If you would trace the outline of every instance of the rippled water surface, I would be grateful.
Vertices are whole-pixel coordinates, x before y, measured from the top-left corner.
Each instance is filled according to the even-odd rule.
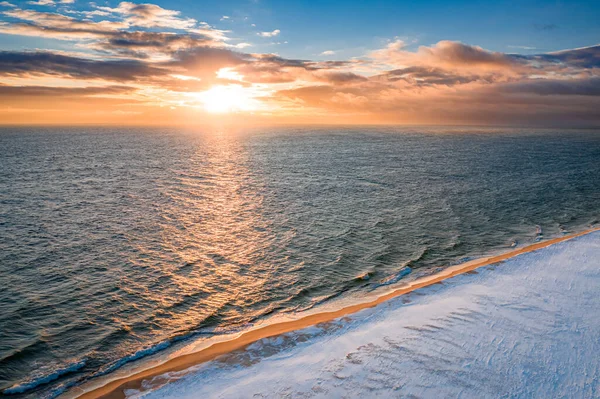
[[[600,132],[507,129],[379,128],[262,129],[243,133],[217,129],[182,132],[175,129],[60,128],[2,128],[0,138],[0,390],[22,397],[54,396],[64,388],[115,369],[182,338],[224,333],[276,314],[301,311],[340,296],[358,296],[386,284],[394,284],[469,258],[596,225],[600,216]]]

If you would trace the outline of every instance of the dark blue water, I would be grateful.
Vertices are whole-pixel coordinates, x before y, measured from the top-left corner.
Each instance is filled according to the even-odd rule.
[[[432,128],[285,128],[254,131],[90,128],[2,128],[0,140],[0,390],[21,397],[53,396],[70,386],[105,373],[181,339],[229,332],[276,314],[301,311],[342,296],[359,296],[383,285],[402,282],[462,260],[586,228],[600,220],[600,131]]]

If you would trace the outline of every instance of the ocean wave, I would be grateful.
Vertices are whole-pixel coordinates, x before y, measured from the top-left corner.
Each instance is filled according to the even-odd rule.
[[[84,367],[86,363],[86,359],[74,362],[62,368],[51,371],[50,373],[44,374],[14,385],[4,390],[3,394],[7,395],[24,393],[40,386],[56,380],[62,376],[77,371]]]
[[[599,251],[597,233],[591,236],[506,260],[499,273],[484,269],[477,274],[464,274],[453,278],[452,284],[424,287],[411,306],[399,301],[361,315],[338,320],[339,326],[325,331],[326,325],[263,339],[194,371],[160,386],[145,386],[146,390],[126,392],[128,398],[149,398],[246,397],[249,393],[262,397],[310,397],[319,396],[340,397],[405,396],[418,395],[432,397],[465,395],[470,397],[491,396],[546,397],[568,396],[589,397],[593,384],[568,385],[584,372],[594,381],[598,376],[595,332],[600,327],[597,318],[583,317],[599,307],[594,282],[586,276],[597,272],[593,260]],[[539,345],[533,345],[522,337],[532,337],[544,345],[550,345],[557,350],[535,352]],[[548,312],[548,299],[558,295],[562,306]],[[528,373],[534,365],[537,370],[562,368],[566,373]],[[513,294],[516,283],[517,288],[534,295],[522,295],[516,301]],[[555,327],[557,317],[569,327],[557,331]],[[583,330],[590,333],[573,342],[573,334]],[[565,273],[565,268],[575,280],[557,278]],[[482,297],[480,286],[486,286],[486,295]],[[574,286],[583,295],[572,295]],[[491,357],[489,347],[498,348]],[[532,364],[531,351],[537,353]],[[502,378],[489,378],[494,374]]]
[[[96,377],[104,375],[112,372],[119,368],[128,363],[156,353],[168,347],[172,344],[172,340],[165,340],[155,345],[144,348],[137,351],[130,355],[123,357],[101,369],[91,377]]]
[[[379,288],[380,287],[389,285],[394,284],[398,282],[412,272],[412,269],[408,266],[404,266],[404,267],[400,269],[397,273],[391,276],[390,276],[374,286],[373,289]]]
[[[540,225],[536,225],[536,235],[534,241],[537,242],[541,241],[544,237],[542,228]]]
[[[373,271],[368,271],[363,273],[362,273],[354,278],[354,281],[358,282],[362,281],[366,281],[368,280],[375,275],[375,272]]]
[[[102,376],[110,373],[120,368],[126,364],[143,358],[154,354],[168,348],[175,343],[185,340],[191,339],[193,337],[202,335],[211,336],[222,334],[212,331],[193,331],[174,336],[171,338],[160,342],[154,345],[143,348],[129,355],[125,356],[106,366],[95,373],[91,376],[92,378]],[[234,328],[230,331],[222,332],[226,334],[234,331]]]

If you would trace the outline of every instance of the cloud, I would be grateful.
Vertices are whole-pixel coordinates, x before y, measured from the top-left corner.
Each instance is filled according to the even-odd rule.
[[[104,11],[99,10],[87,11],[79,11],[68,9],[64,10],[64,12],[68,14],[85,16],[87,19],[91,19],[98,16],[109,16],[112,14],[111,13]]]
[[[318,62],[309,60],[293,59],[284,58],[274,54],[248,54],[244,63],[236,67],[236,71],[244,76],[245,81],[252,83],[270,84],[289,83],[299,81],[322,82],[328,82],[334,84],[349,84],[368,79],[350,71],[344,71],[338,70],[353,64],[351,62],[343,61],[332,61]]]
[[[35,1],[28,1],[27,4],[35,5],[40,6],[54,6],[57,4],[72,4],[76,1],[74,0],[39,0]]]
[[[496,88],[497,92],[516,94],[520,95],[527,94],[532,94],[544,96],[600,96],[600,77],[591,77],[593,78],[563,80],[549,79],[538,79],[521,82],[510,83],[502,85]]]
[[[247,48],[248,47],[252,47],[252,44],[250,43],[242,42],[230,46],[239,49]]]
[[[0,75],[11,76],[19,76],[54,75],[65,76],[75,79],[97,79],[112,80],[117,82],[126,81],[133,81],[144,77],[165,75],[169,71],[135,60],[95,60],[69,56],[48,52],[22,52],[0,51]]]
[[[581,68],[600,68],[600,45],[596,45],[594,46],[586,47],[555,52],[537,55],[531,58],[534,60],[547,63],[558,64],[562,64],[566,66]]]
[[[103,21],[97,22],[85,20],[81,20],[58,13],[40,12],[32,10],[23,10],[19,8],[15,8],[3,12],[4,15],[27,22],[25,23],[6,23],[0,24],[0,33],[30,36],[50,37],[69,40],[78,40],[87,39],[114,32],[129,27],[126,23],[115,21]]]
[[[189,49],[204,46],[210,46],[215,44],[215,41],[210,37],[197,34],[180,34],[165,32],[133,31],[135,32],[123,32],[107,33],[100,39],[85,46],[91,49],[104,52],[130,56],[136,58],[146,58],[152,55],[157,56],[163,54],[170,56],[176,52],[187,48]]]
[[[412,77],[415,84],[434,83],[433,79],[439,79],[438,84],[479,82],[490,83],[517,80],[526,80],[531,76],[543,77],[545,74],[556,79],[556,75],[566,77],[576,77],[580,74],[594,74],[594,68],[600,67],[600,45],[541,54],[509,54],[489,51],[479,47],[451,41],[441,41],[431,46],[421,46],[415,51],[409,51],[403,42],[395,41],[382,49],[371,52],[370,56],[374,62],[389,66],[400,66],[401,68],[384,73],[382,77],[398,80],[399,75],[403,74],[402,78]],[[435,72],[437,76],[422,76],[424,71]],[[415,69],[402,69],[421,67],[417,75]]]
[[[162,27],[185,30],[194,27],[197,21],[192,18],[181,18],[179,11],[165,9],[155,4],[137,4],[129,2],[122,2],[115,8],[96,6],[99,10],[126,16],[125,21],[128,25],[147,28],[158,27]]]
[[[115,35],[119,32],[124,32],[133,27],[154,28],[163,27],[180,30],[184,30],[188,33],[209,38],[215,42],[227,40],[224,31],[215,29],[205,23],[197,24],[195,20],[190,18],[179,18],[179,11],[166,10],[159,6],[150,4],[137,4],[122,2],[117,8],[101,7],[97,6],[95,11],[71,11],[71,14],[81,14],[88,18],[96,16],[106,16],[116,14],[123,16],[122,20],[111,20],[95,21],[88,19],[80,19],[59,13],[25,10],[15,7],[2,13],[6,16],[27,22],[9,23],[1,23],[0,32],[10,34],[32,36],[42,36],[68,40],[78,40]]]
[[[369,81],[366,77],[352,72],[345,72],[331,71],[325,70],[327,71],[319,71],[314,74],[317,80],[331,84],[336,85],[342,85],[363,82]]]
[[[47,12],[17,7],[5,1],[1,12],[0,33],[67,40],[74,49],[69,53],[56,50],[0,51],[0,96],[26,110],[49,109],[57,104],[86,104],[86,114],[79,114],[82,121],[90,115],[113,115],[126,104],[135,104],[123,111],[128,115],[138,115],[142,112],[157,118],[165,117],[165,109],[186,108],[198,113],[198,94],[217,86],[234,86],[262,103],[271,116],[293,115],[303,121],[310,117],[336,118],[345,123],[374,121],[424,123],[439,121],[454,123],[499,123],[503,121],[546,123],[553,121],[572,123],[579,121],[600,123],[600,45],[539,54],[513,54],[491,51],[475,45],[445,40],[426,46],[414,47],[400,40],[391,41],[383,48],[372,51],[357,59],[341,60],[287,58],[276,54],[245,52],[252,45],[240,39],[229,39],[230,33],[158,5],[121,2],[114,7],[93,5],[89,8],[71,9],[56,7]],[[260,37],[271,38],[280,34],[280,29],[258,33]],[[324,50],[320,56],[332,56],[336,51]],[[6,107],[0,107],[1,116],[7,114]]]
[[[386,48],[372,52],[371,57],[379,61],[394,65],[409,65],[430,66],[452,68],[460,68],[464,67],[471,68],[505,70],[517,67],[522,63],[520,57],[498,52],[491,52],[480,47],[447,40],[441,41],[432,46],[420,46],[416,52],[406,50],[406,44],[402,41],[398,40],[389,44]]]
[[[237,52],[227,49],[207,47],[198,47],[180,51],[174,54],[174,59],[161,65],[170,69],[190,76],[201,77],[207,79],[214,78],[219,70],[223,68],[228,68],[243,65],[250,63],[253,59],[251,55]]]
[[[270,32],[259,32],[256,34],[262,37],[274,37],[279,35],[280,34],[280,30],[278,29],[276,29]]]
[[[429,123],[433,120],[451,123],[473,123],[572,124],[577,122],[600,124],[600,117],[594,109],[600,105],[600,70],[598,72],[600,45],[545,54],[520,55],[491,52],[476,46],[447,41],[409,51],[403,42],[395,41],[384,48],[369,54],[376,66],[397,65],[401,67],[357,79],[349,79],[348,84],[322,79],[323,84],[302,86],[278,91],[275,97],[288,106],[299,106],[313,113],[327,110],[351,121],[354,117],[365,119],[373,118],[379,121],[401,121],[413,123]],[[314,77],[322,73],[312,71],[313,64],[305,60],[304,64]],[[339,68],[353,67],[348,63]]]
[[[90,12],[75,12],[90,18],[90,13],[96,16],[118,12],[126,14],[125,20],[117,21],[95,21],[87,19],[80,19],[62,14],[16,8],[4,11],[4,15],[26,22],[8,23],[0,23],[0,33],[29,36],[44,37],[74,41],[86,41],[79,46],[107,53],[111,53],[139,58],[157,57],[170,54],[180,49],[201,46],[224,46],[227,39],[223,31],[215,29],[204,23],[199,24],[183,33],[144,31],[133,31],[129,29],[132,25],[141,25],[145,27],[158,27],[169,22],[177,13],[147,4],[132,7],[130,3],[121,3],[118,8],[102,10],[98,9]],[[192,25],[189,20],[185,20],[184,26]],[[245,45],[241,43],[240,48]]]
[[[39,0],[37,1],[28,1],[27,4],[42,6],[53,5],[55,5],[54,0]]]
[[[42,29],[53,30],[64,33],[73,32],[79,33],[102,32],[127,28],[129,26],[127,23],[115,21],[104,21],[96,22],[85,20],[81,20],[58,13],[42,12],[31,10],[25,10],[18,8],[2,12],[3,14],[12,18],[28,21],[34,24]]]
[[[106,96],[130,93],[137,89],[126,86],[119,86],[81,87],[63,87],[41,86],[9,86],[0,84],[0,97],[7,97],[11,98],[24,96],[25,97],[71,97],[102,96]]]
[[[484,77],[477,75],[472,75],[466,76],[441,69],[442,68],[413,66],[415,67],[410,67],[392,70],[373,77],[374,80],[384,80],[390,82],[404,81],[412,84],[416,86],[435,85],[440,85],[451,86],[468,83],[480,80],[488,82],[493,80],[493,76]]]
[[[511,48],[513,48],[525,50],[535,50],[538,48],[530,46],[516,45],[509,45],[506,47]]]

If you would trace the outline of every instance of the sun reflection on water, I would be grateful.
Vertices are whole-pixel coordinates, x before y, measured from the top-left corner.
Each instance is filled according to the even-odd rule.
[[[276,302],[272,301],[272,288],[278,284],[271,276],[273,265],[268,263],[270,255],[277,243],[268,223],[262,216],[262,197],[260,178],[254,172],[242,139],[216,134],[205,138],[193,153],[184,167],[172,172],[178,182],[161,188],[166,199],[161,211],[161,246],[141,248],[147,255],[131,261],[145,268],[156,282],[156,291],[144,284],[138,288],[147,287],[144,295],[148,300],[157,304],[157,311],[151,317],[158,327],[184,331],[219,325],[228,326],[249,322],[273,310]],[[144,261],[153,258],[153,263]],[[164,259],[160,264],[155,259]]]

